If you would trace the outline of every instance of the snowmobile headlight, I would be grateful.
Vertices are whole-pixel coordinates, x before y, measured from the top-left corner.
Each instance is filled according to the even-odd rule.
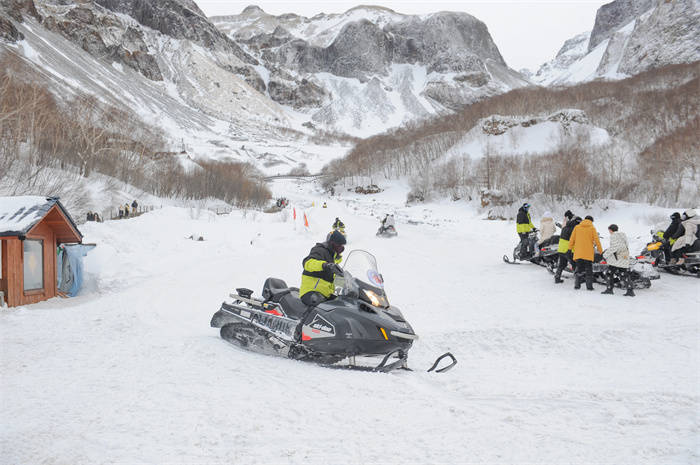
[[[365,295],[369,300],[373,306],[380,307],[384,307],[383,302],[384,300],[382,296],[377,295],[374,291],[367,289],[363,289],[363,291]]]

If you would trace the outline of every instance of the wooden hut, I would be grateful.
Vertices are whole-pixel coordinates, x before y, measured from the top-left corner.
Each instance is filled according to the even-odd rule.
[[[34,303],[48,299],[57,295],[57,246],[62,243],[82,243],[82,236],[75,223],[57,197],[23,196],[13,197],[0,197],[0,259],[1,263],[0,286],[0,295],[10,307]]]

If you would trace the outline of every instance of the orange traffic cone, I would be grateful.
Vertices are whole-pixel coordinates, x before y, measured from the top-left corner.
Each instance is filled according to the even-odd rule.
[[[304,214],[304,223],[305,227],[309,227],[309,225],[307,217],[305,213]]]

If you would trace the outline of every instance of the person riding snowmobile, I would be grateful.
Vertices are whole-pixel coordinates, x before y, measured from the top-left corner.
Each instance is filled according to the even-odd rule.
[[[599,239],[598,234],[593,224],[593,217],[587,216],[579,225],[574,228],[567,248],[574,251],[574,261],[576,262],[575,281],[574,289],[580,289],[581,283],[585,274],[586,290],[594,290],[593,285],[593,271],[592,267],[595,257],[594,245],[601,254],[603,249]]]
[[[670,264],[675,265],[682,265],[685,261],[683,254],[691,252],[700,251],[700,218],[693,209],[687,209],[683,215],[683,221],[674,237],[677,239],[673,245],[672,249],[672,259]]]
[[[386,214],[384,219],[381,220],[381,224],[380,233],[384,232],[385,231],[391,227],[391,228],[395,228],[395,223],[393,214]]]
[[[561,283],[565,282],[561,278],[562,273],[567,264],[567,262],[571,264],[572,268],[575,268],[575,263],[573,260],[573,255],[571,251],[569,251],[569,241],[573,231],[573,229],[583,220],[577,216],[569,219],[562,228],[558,245],[558,253],[559,253],[557,269],[555,273],[555,283]]]
[[[314,306],[330,298],[335,290],[333,282],[336,275],[343,276],[343,271],[338,265],[342,260],[342,254],[346,240],[344,235],[340,231],[334,230],[326,242],[316,244],[311,250],[308,256],[302,261],[303,269],[299,294],[301,301],[307,305]]]
[[[671,248],[677,239],[674,237],[678,231],[681,225],[681,216],[679,212],[675,212],[670,216],[671,222],[665,231],[656,233],[656,237],[660,239],[662,244],[661,247],[663,251],[665,262],[669,263],[671,259]]]
[[[336,217],[334,223],[333,221],[332,230],[337,230],[344,234],[345,234],[345,226],[343,222],[337,217]]]
[[[533,244],[528,240],[529,232],[536,230],[532,222],[528,211],[530,207],[530,203],[525,203],[519,208],[516,219],[516,230],[520,239],[520,253],[521,257],[530,256],[534,253]]]

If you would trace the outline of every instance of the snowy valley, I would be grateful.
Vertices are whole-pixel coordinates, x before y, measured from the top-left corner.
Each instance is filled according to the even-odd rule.
[[[600,7],[589,32],[570,36],[554,59],[532,72],[509,67],[484,21],[464,11],[406,14],[378,5],[313,15],[268,13],[264,4],[209,18],[193,0],[10,0],[0,3],[0,379],[0,464],[560,464],[692,464],[700,462],[700,263],[688,248],[685,265],[661,263],[658,232],[667,229],[672,213],[700,213],[700,10],[697,0],[616,0]],[[536,229],[544,216],[562,224],[565,210],[591,218],[605,250],[611,246],[611,223],[627,236],[630,261],[650,276],[628,296],[618,287],[608,296],[599,261],[593,291],[574,288],[574,272],[566,268],[562,284],[537,260],[561,244],[537,246],[536,256],[509,264],[520,241],[515,218],[524,203]],[[331,334],[348,350],[334,366],[314,352],[312,312],[353,313],[372,314],[415,332],[361,328],[358,322]],[[330,271],[340,311],[303,304],[296,289],[282,290],[306,311],[299,321],[272,297],[260,304],[265,279],[273,277],[300,288],[303,270],[319,284]],[[354,281],[333,269],[332,224],[342,219],[343,260],[355,249],[376,256],[378,268],[366,278],[379,286],[348,291]],[[282,349],[276,356],[254,350],[261,339],[227,338],[211,320],[224,301],[244,308],[243,329]],[[373,367],[397,340],[412,341],[405,366],[386,373],[346,369],[373,346]],[[81,260],[80,273],[65,265],[59,226],[95,247]],[[65,269],[81,276],[82,288],[71,298],[56,285]],[[307,269],[305,258],[317,242],[331,251],[326,263]],[[426,372],[435,359],[449,351],[458,363],[445,373]],[[379,237],[380,220],[392,214],[398,236]],[[33,302],[1,306],[14,291]],[[278,327],[294,319],[293,345]],[[390,307],[373,300],[367,290],[386,293]],[[263,308],[273,324],[248,316]],[[32,198],[53,208],[21,206]],[[34,276],[42,288],[24,285]]]
[[[138,463],[403,463],[524,462],[625,463],[693,463],[697,458],[698,279],[665,275],[633,298],[573,290],[571,280],[556,287],[549,273],[536,265],[507,266],[500,259],[517,241],[512,222],[484,221],[474,207],[445,202],[424,206],[403,207],[407,187],[395,184],[380,195],[343,194],[330,199],[307,182],[279,181],[272,186],[276,195],[286,195],[299,216],[294,222],[289,208],[280,213],[238,212],[222,216],[205,211],[169,207],[134,219],[84,225],[85,240],[99,245],[86,259],[86,288],[80,296],[1,312],[2,346],[3,393],[1,442],[2,462]],[[376,255],[391,304],[399,306],[420,335],[408,358],[413,371],[384,374],[345,372],[232,348],[208,322],[233,287],[249,287],[259,296],[264,279],[272,275],[298,287],[301,260],[313,243],[322,240],[336,215],[347,224],[348,249],[365,249]],[[635,251],[647,241],[648,225],[668,217],[669,210],[624,204],[606,211],[591,210],[598,226],[615,221],[626,229]],[[457,356],[458,366],[443,374],[424,373],[436,355],[448,350]],[[396,211],[398,238],[376,238],[377,216]],[[204,236],[203,243],[185,239],[194,232]],[[310,228],[303,227],[302,212],[308,216]]]

